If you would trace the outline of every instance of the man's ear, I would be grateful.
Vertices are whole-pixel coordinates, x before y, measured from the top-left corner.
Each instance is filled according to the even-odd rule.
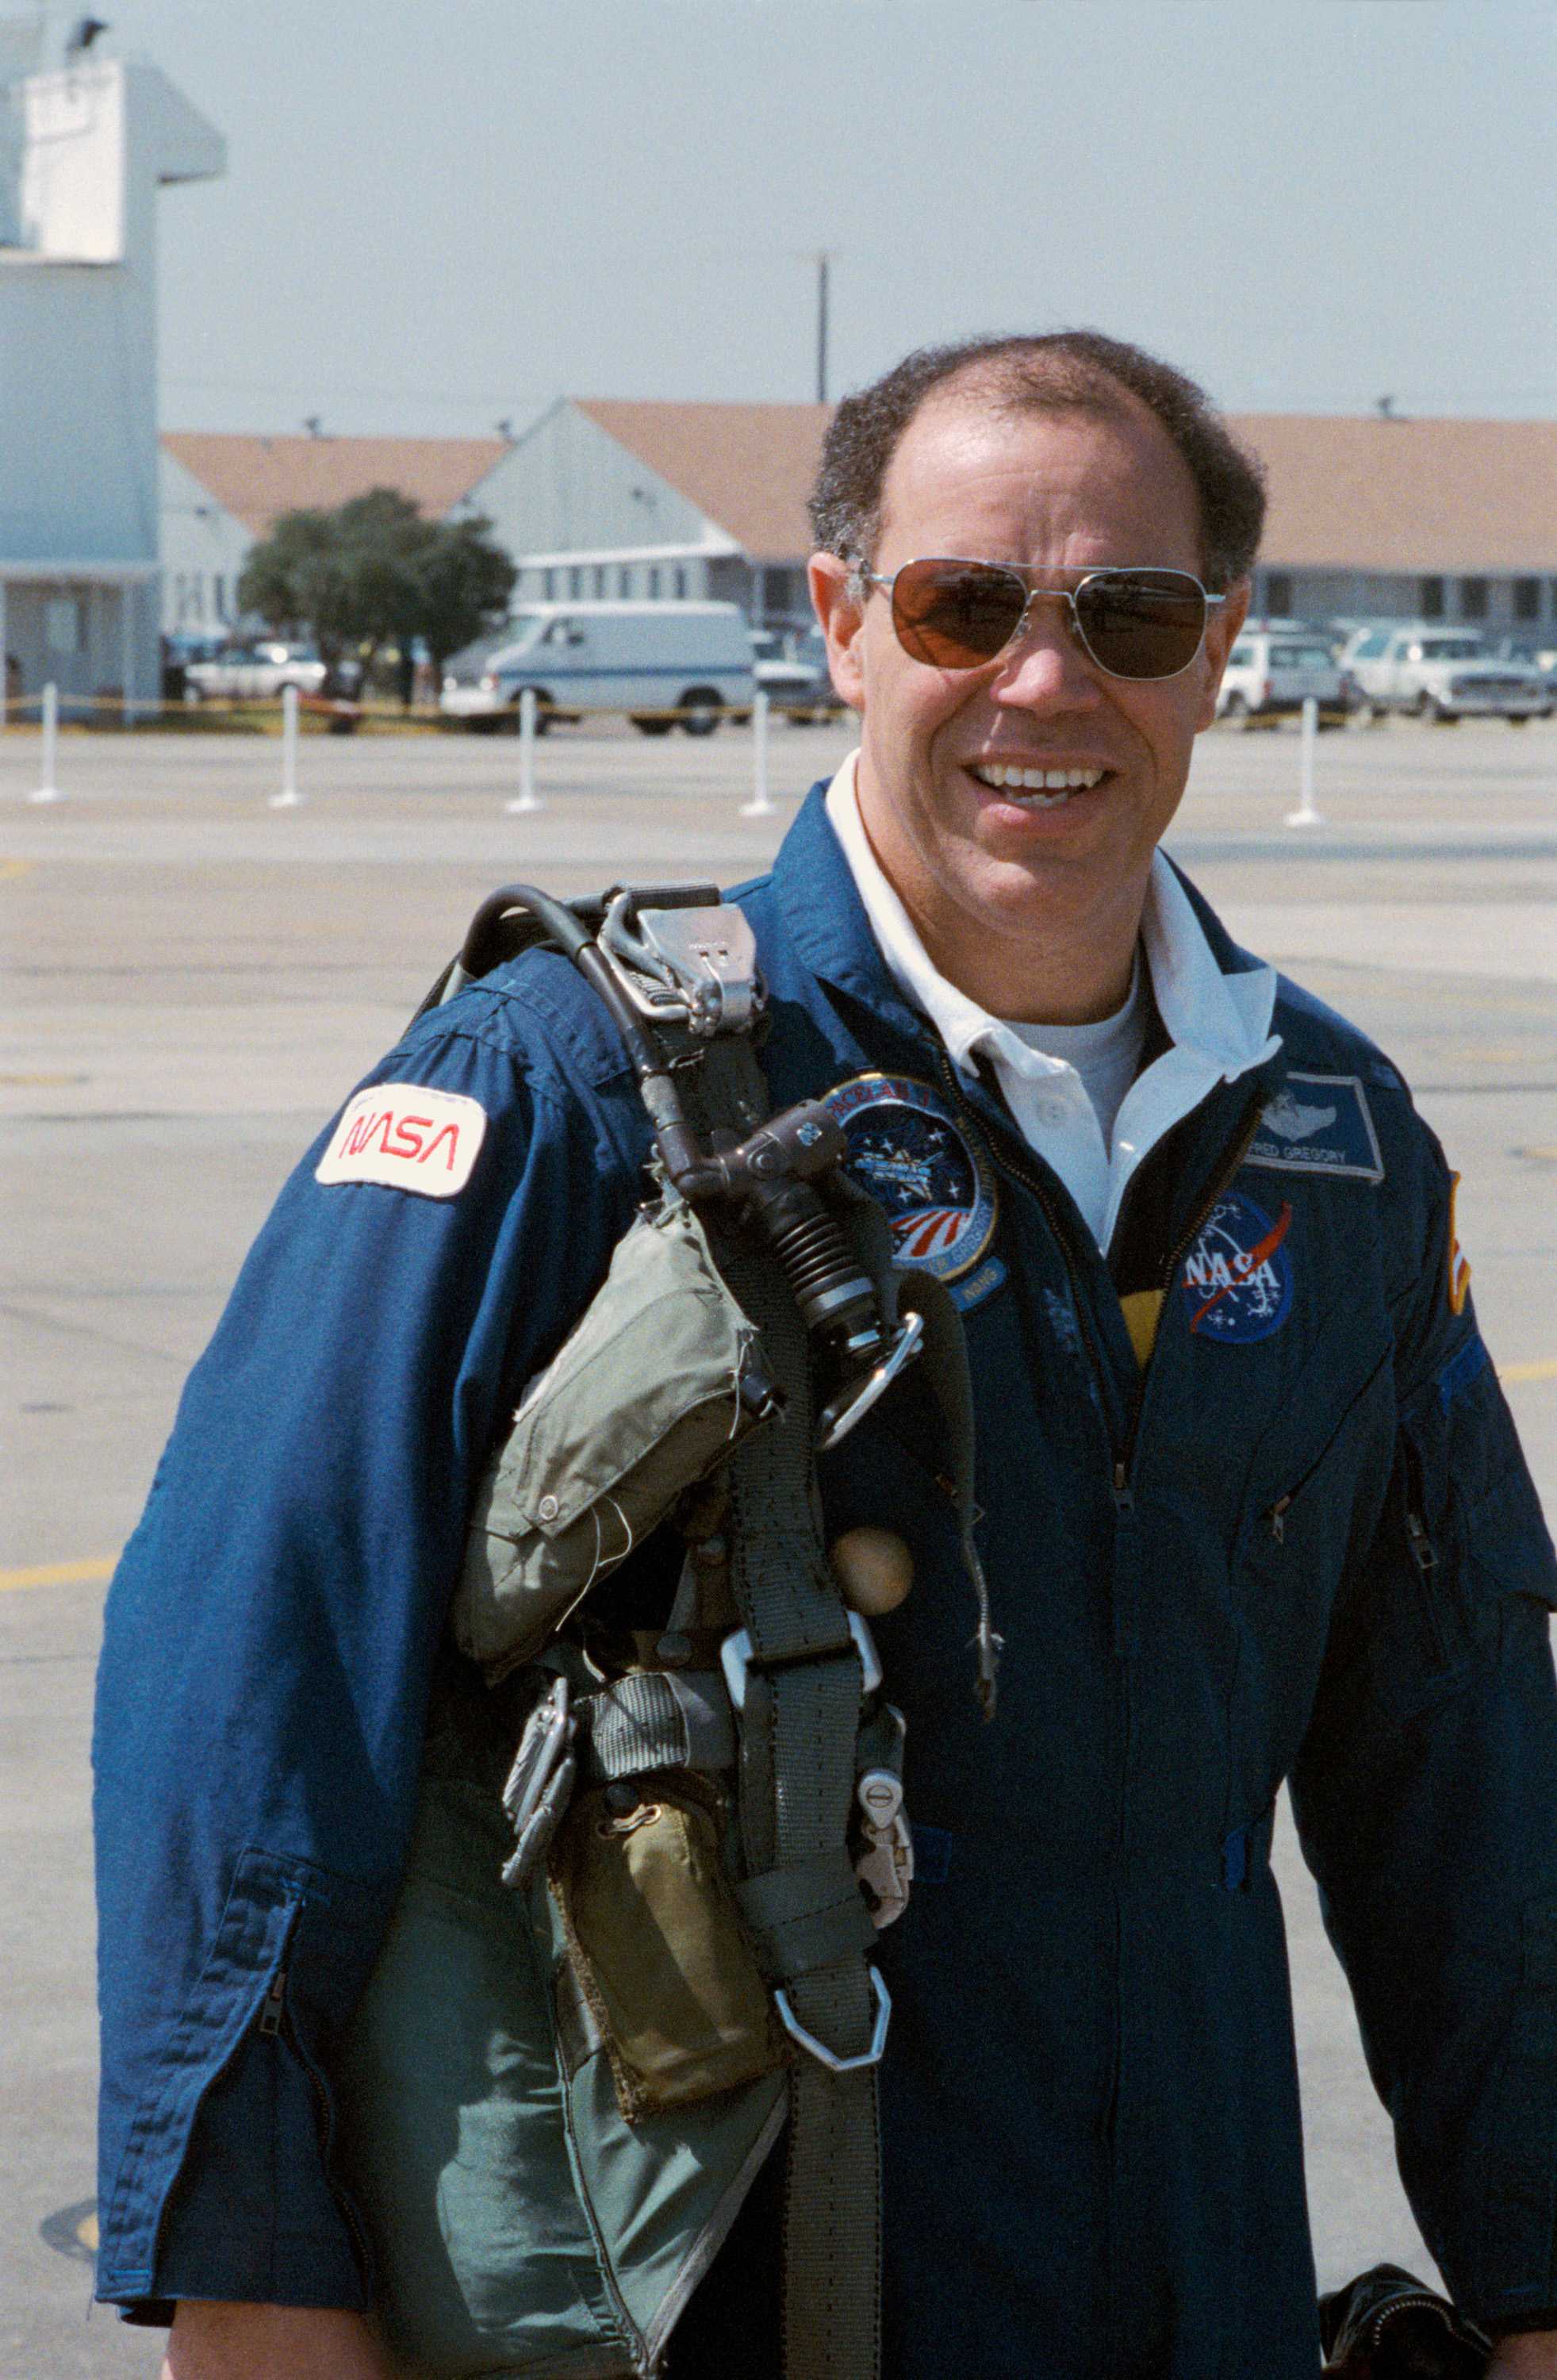
[[[863,618],[863,607],[852,590],[853,574],[849,565],[834,553],[818,552],[812,555],[808,566],[809,588],[815,614],[826,637],[830,673],[835,689],[845,703],[863,714],[864,704],[863,654],[858,644]]]
[[[1246,577],[1227,588],[1223,603],[1209,613],[1201,659],[1204,674],[1202,698],[1196,722],[1197,734],[1214,722],[1216,700],[1226,661],[1247,617],[1251,593],[1250,582]]]

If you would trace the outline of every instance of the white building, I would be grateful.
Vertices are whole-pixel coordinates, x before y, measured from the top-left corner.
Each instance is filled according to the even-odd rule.
[[[521,572],[513,600],[608,597],[731,597],[756,621],[783,625],[808,617],[803,565],[811,544],[805,507],[829,413],[823,406],[560,400],[519,440],[470,493],[469,505],[488,514]],[[1492,633],[1538,629],[1557,622],[1557,421],[1234,415],[1232,431],[1266,464],[1271,506],[1254,594],[1256,610],[1322,619],[1340,615],[1425,616],[1474,624]]]
[[[6,133],[0,140],[0,639],[9,696],[30,695],[53,679],[66,698],[154,698],[158,689],[158,450],[156,411],[156,205],[161,186],[218,176],[225,169],[223,140],[154,66],[84,55],[55,71],[25,74],[0,95]],[[12,28],[10,71],[20,45]]]
[[[803,562],[811,548],[805,506],[830,409],[821,405],[629,402],[562,398],[520,436],[466,499],[470,509],[486,514],[520,571],[513,601],[577,598],[717,599],[739,601],[753,621],[803,624],[810,615]]]

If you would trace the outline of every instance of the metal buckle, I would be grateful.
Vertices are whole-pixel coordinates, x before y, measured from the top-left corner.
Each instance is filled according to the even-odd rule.
[[[836,2076],[869,2069],[880,2063],[886,2046],[892,2005],[888,1990],[877,1969],[868,1969],[875,2000],[875,2021],[870,2047],[863,2053],[841,2058],[799,2023],[784,1989],[776,1985],[772,1997],[779,2018],[791,2039]]]
[[[501,1797],[516,1836],[516,1846],[501,1871],[502,1881],[510,1889],[524,1890],[541,1864],[569,1801],[576,1777],[576,1763],[572,1747],[576,1729],[566,1679],[560,1674],[527,1718]]]
[[[747,1029],[762,1004],[754,937],[743,912],[732,905],[634,909],[632,894],[623,891],[611,898],[598,936],[599,944],[639,1012],[655,1022],[682,1022],[695,1038]]]
[[[816,1444],[818,1452],[834,1448],[865,1415],[919,1352],[924,1330],[923,1317],[912,1310],[899,1326],[887,1356],[862,1378],[846,1385],[818,1415]]]
[[[738,1712],[744,1710],[747,1677],[753,1658],[753,1643],[749,1630],[742,1629],[725,1636],[720,1648],[721,1666],[732,1707]],[[863,1615],[851,1610],[846,1613],[851,1635],[860,1658],[863,1671],[862,1700],[877,1691],[883,1681],[883,1670],[870,1631]]]
[[[908,1904],[914,1870],[911,1834],[903,1809],[902,1780],[890,1770],[878,1767],[865,1771],[858,1780],[856,1794],[863,1819],[863,1846],[854,1864],[855,1876],[866,1895],[875,1926],[881,1931],[901,1915]]]

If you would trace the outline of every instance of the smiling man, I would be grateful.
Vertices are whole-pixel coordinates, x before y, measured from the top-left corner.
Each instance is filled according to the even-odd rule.
[[[916,1872],[907,1912],[875,1940],[894,2013],[879,2077],[885,2189],[882,2372],[899,2380],[1313,2380],[1320,2351],[1282,1915],[1268,1861],[1276,1793],[1286,1781],[1421,2228],[1464,2313],[1496,2334],[1499,2380],[1557,2376],[1557,1699],[1548,1633],[1557,1563],[1472,1307],[1444,1160],[1385,1055],[1234,942],[1162,850],[1242,611],[1263,512],[1260,479],[1191,382],[1127,345],[1071,333],[919,353],[838,408],[815,500],[814,596],[861,748],[803,808],[768,876],[742,891],[768,994],[761,1062],[774,1107],[825,1097],[906,1264],[935,1273],[961,1310],[976,1406],[978,1548],[988,1595],[975,1635],[942,1418],[918,1366],[820,1464],[827,1538],[887,1527],[912,1552],[912,1590],[875,1625],[888,1695],[904,1715]],[[461,1166],[430,1187],[326,1132],[288,1185],[198,1370],[107,1610],[97,1735],[104,2057],[99,2294],[173,2330],[171,2380],[379,2380],[393,2341],[418,2373],[503,2372],[531,2257],[547,2290],[577,2288],[505,2142],[557,2095],[525,2090],[501,2024],[470,2046],[455,1955],[365,2048],[358,2009],[404,1879],[420,1775],[475,1758],[490,1718],[452,1722],[448,1615],[480,1475],[520,1396],[590,1301],[643,1194],[648,1128],[621,1040],[576,972],[531,952],[420,1015],[372,1083],[465,1120]],[[676,2380],[772,2380],[781,2367],[775,2155],[670,2341]],[[654,2364],[620,2307],[579,2305],[567,2368],[624,2378]],[[398,2095],[388,2050],[458,2099],[392,2154]],[[873,2380],[868,2353],[830,2350],[823,2320],[785,2380]],[[470,1768],[470,1825],[493,1823],[495,1786]],[[868,2279],[876,2240],[863,2197],[851,2210]],[[352,2160],[368,2113],[392,2147]]]

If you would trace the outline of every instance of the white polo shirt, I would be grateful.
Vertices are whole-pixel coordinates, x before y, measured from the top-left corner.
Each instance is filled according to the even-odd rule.
[[[1104,1252],[1107,1249],[1129,1179],[1149,1150],[1222,1081],[1232,1081],[1263,1063],[1281,1045],[1270,1030],[1276,991],[1276,973],[1267,965],[1230,976],[1220,969],[1190,902],[1160,850],[1153,857],[1130,997],[1117,1014],[1093,1025],[1060,1026],[1016,1023],[994,1017],[939,974],[871,847],[859,810],[855,787],[856,752],[849,756],[829,786],[826,805],[888,969],[902,994],[931,1020],[959,1073],[972,1079],[981,1056],[988,1062],[1019,1131],[1065,1184]],[[1170,1047],[1138,1075],[1146,1013],[1141,951]]]

